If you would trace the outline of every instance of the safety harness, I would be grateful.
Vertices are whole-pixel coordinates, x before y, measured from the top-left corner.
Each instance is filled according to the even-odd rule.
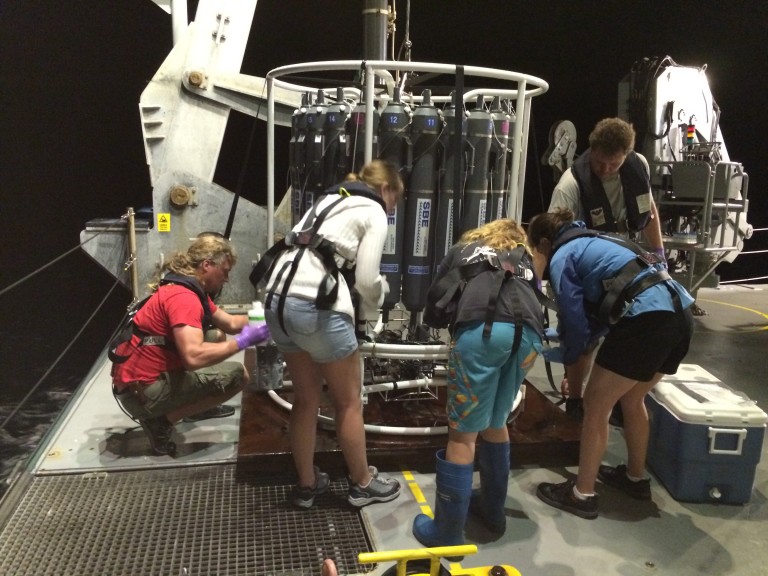
[[[284,331],[283,312],[286,298],[291,283],[297,272],[301,259],[307,251],[311,251],[323,263],[325,274],[319,286],[315,304],[318,309],[330,309],[338,297],[338,278],[340,270],[335,257],[337,253],[335,243],[319,233],[320,227],[332,209],[347,197],[360,196],[376,201],[386,213],[386,206],[381,198],[362,182],[350,181],[327,190],[325,194],[338,193],[338,197],[331,202],[317,215],[316,211],[319,201],[313,205],[306,219],[307,227],[299,231],[292,231],[268,249],[252,270],[249,280],[256,288],[262,280],[267,281],[272,275],[280,255],[287,250],[299,250],[292,260],[285,262],[278,271],[274,286],[278,286],[283,276],[287,272],[278,304],[278,319]],[[265,307],[269,307],[276,292],[270,290],[265,301]],[[351,262],[347,260],[343,267],[342,273],[351,271]]]
[[[635,278],[640,274],[656,264],[662,263],[661,257],[646,251],[636,244],[616,234],[581,228],[571,228],[558,237],[553,245],[552,256],[562,246],[571,240],[582,237],[594,237],[601,238],[622,246],[634,252],[636,257],[623,266],[616,276],[603,280],[603,293],[592,312],[601,323],[609,325],[616,324],[639,294],[652,286],[672,278],[665,269],[655,271],[634,283]],[[674,298],[676,307],[679,306],[679,298]]]
[[[492,272],[488,291],[489,295],[482,338],[490,337],[495,316],[497,303],[506,282],[513,279],[529,282],[537,296],[539,302],[549,307],[556,308],[556,304],[542,293],[533,282],[534,275],[530,262],[523,259],[527,252],[521,244],[514,249],[500,253],[496,251],[487,254],[485,259],[453,267],[441,278],[431,286],[428,292],[424,318],[425,323],[435,328],[448,328],[453,335],[459,300],[465,287],[471,279],[484,272]],[[522,329],[523,319],[517,291],[511,291],[515,329],[512,352],[516,353],[522,339]]]
[[[165,335],[154,335],[141,330],[135,323],[135,317],[138,312],[156,293],[154,293],[130,306],[124,321],[118,329],[117,334],[110,344],[108,351],[108,357],[114,363],[124,363],[132,354],[122,355],[117,353],[118,347],[131,340],[135,334],[140,340],[137,346],[160,346],[170,350],[176,349],[174,343],[167,340]],[[203,318],[202,325],[204,332],[213,326],[212,314],[207,295],[198,281],[194,278],[173,273],[169,273],[159,281],[160,286],[172,284],[183,286],[196,294],[200,300],[203,310]]]

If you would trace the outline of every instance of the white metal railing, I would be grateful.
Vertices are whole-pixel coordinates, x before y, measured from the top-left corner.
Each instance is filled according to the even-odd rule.
[[[288,65],[273,69],[266,75],[268,96],[267,123],[267,232],[268,244],[274,237],[275,185],[274,163],[275,129],[275,89],[279,88],[299,92],[318,89],[278,80],[280,77],[311,72],[364,71],[365,81],[364,101],[366,106],[366,137],[364,153],[365,162],[372,160],[373,148],[373,113],[375,101],[375,77],[385,78],[390,89],[395,86],[390,71],[396,70],[455,75],[460,69],[466,77],[477,77],[510,82],[513,86],[500,89],[492,88],[474,88],[463,95],[464,102],[474,100],[478,95],[497,96],[515,100],[515,112],[518,119],[514,126],[514,133],[511,137],[512,143],[512,162],[508,190],[508,206],[507,213],[518,221],[522,219],[522,199],[527,151],[531,99],[546,92],[549,87],[547,82],[537,77],[521,73],[492,68],[435,63],[384,61],[343,60],[339,61],[321,61]],[[433,100],[438,101],[448,100],[438,94]]]

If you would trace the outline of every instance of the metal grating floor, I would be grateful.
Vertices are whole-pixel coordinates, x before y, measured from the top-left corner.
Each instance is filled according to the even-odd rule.
[[[329,493],[318,498],[310,510],[291,509],[287,499],[292,486],[287,478],[249,481],[235,480],[235,465],[217,465],[189,468],[36,477],[0,534],[0,573],[19,575],[156,575],[160,576],[245,575],[315,575],[325,557],[335,558],[340,573],[361,573],[374,569],[369,565],[357,565],[357,553],[371,550],[360,513],[345,502],[348,485],[345,479],[333,480]]]

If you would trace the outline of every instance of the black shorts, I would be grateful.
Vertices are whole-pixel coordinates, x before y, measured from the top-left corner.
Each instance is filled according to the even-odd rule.
[[[650,381],[656,373],[674,374],[687,353],[693,333],[693,314],[689,308],[679,312],[660,311],[643,313],[636,316],[623,318],[611,328],[598,352],[595,363],[622,376],[639,381]]]

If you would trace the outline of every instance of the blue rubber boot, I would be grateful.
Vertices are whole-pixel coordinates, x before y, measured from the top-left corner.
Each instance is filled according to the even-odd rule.
[[[472,494],[469,511],[474,516],[480,519],[485,526],[492,532],[499,535],[504,534],[506,527],[506,517],[504,511],[504,507],[507,494],[510,465],[510,442],[498,443],[481,442],[478,447],[478,462],[480,481],[480,490],[474,490]]]
[[[449,462],[445,459],[445,449],[436,452],[436,485],[437,491],[434,509],[434,520],[423,514],[419,514],[414,520],[412,531],[417,540],[426,547],[464,545],[464,528],[472,489],[473,464],[462,465]]]

